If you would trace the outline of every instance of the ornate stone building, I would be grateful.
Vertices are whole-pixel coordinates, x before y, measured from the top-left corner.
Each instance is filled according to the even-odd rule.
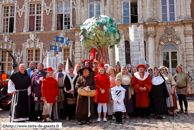
[[[192,0],[0,0],[0,46],[8,49],[13,52],[18,64],[24,62],[27,66],[30,61],[43,62],[50,47],[50,45],[55,44],[55,36],[61,36],[69,39],[69,45],[58,44],[62,47],[62,51],[64,54],[64,63],[66,62],[66,58],[70,57],[73,63],[79,63],[84,59],[89,57],[89,51],[82,46],[81,45],[79,36],[80,30],[79,26],[88,18],[92,17],[98,14],[103,14],[112,17],[115,21],[119,23],[118,27],[121,34],[124,35],[126,51],[126,62],[130,64],[130,51],[129,28],[133,25],[143,25],[144,31],[145,58],[147,63],[149,63],[151,67],[163,65],[168,67],[170,71],[174,73],[176,65],[180,62],[183,66],[185,71],[193,71],[194,64],[193,29],[193,21],[192,16],[194,16],[192,9],[194,4]],[[4,51],[0,51],[2,65],[0,69],[10,73],[12,63],[10,58]],[[111,65],[114,66],[115,62],[115,53],[114,49],[108,49],[109,53],[109,60]]]

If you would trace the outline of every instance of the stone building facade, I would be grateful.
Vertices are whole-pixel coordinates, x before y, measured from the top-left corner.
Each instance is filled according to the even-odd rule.
[[[193,9],[194,7],[193,0],[0,0],[0,47],[10,50],[16,58],[17,63],[24,63],[28,65],[30,61],[43,62],[47,56],[47,52],[50,51],[50,45],[55,44],[55,36],[62,36],[69,40],[69,45],[57,44],[62,47],[62,51],[64,54],[64,64],[68,56],[75,63],[79,63],[84,59],[89,58],[89,51],[84,48],[81,44],[79,36],[80,30],[80,26],[85,20],[98,14],[103,14],[112,18],[119,23],[118,28],[120,32],[124,37],[125,45],[125,49],[126,63],[130,63],[130,51],[129,28],[133,25],[143,25],[144,35],[145,55],[146,63],[149,63],[153,67],[155,66],[166,65],[173,74],[176,66],[180,62],[183,66],[185,71],[193,71],[194,64],[193,29],[194,17]],[[1,58],[0,61],[2,64],[0,69],[10,73],[12,63],[10,58],[4,51],[0,51]],[[109,55],[109,59],[111,66],[115,66],[116,61],[115,49],[108,49]]]

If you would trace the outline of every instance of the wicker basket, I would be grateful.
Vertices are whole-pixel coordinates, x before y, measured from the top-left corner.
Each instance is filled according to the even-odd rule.
[[[110,103],[113,104],[113,100],[110,100]]]
[[[95,94],[96,90],[85,91],[87,90],[80,88],[78,90],[78,94],[81,96],[93,97]]]
[[[77,101],[77,98],[74,98],[74,93],[73,95],[73,99],[71,98],[67,98],[67,104],[70,105],[75,105]]]

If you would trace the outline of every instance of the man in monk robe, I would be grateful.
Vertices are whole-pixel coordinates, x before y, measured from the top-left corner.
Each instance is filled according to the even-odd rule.
[[[91,119],[94,115],[94,106],[93,97],[90,97],[78,95],[77,99],[76,112],[76,119],[78,120],[78,124],[80,125],[82,124],[81,121],[86,121],[87,124],[91,123],[89,121],[90,117]],[[90,72],[93,70],[89,68],[84,67],[86,68],[84,68],[79,71],[83,73],[83,75],[78,77],[76,84],[75,89],[78,90],[78,88],[83,88],[88,87],[92,90],[95,90],[95,82],[94,77],[90,76],[89,73]],[[88,99],[89,97],[90,99],[90,100]],[[88,103],[89,101],[89,105]]]
[[[131,86],[133,86],[136,94],[136,108],[139,115],[138,114],[138,119],[142,118],[141,117],[141,116],[145,116],[149,119],[151,119],[149,115],[149,98],[148,94],[150,91],[152,87],[152,81],[151,77],[148,72],[145,72],[146,66],[142,64],[138,64],[140,65],[137,65],[137,69],[140,71],[133,74],[135,75],[133,76]]]
[[[19,122],[29,120],[28,100],[28,88],[30,85],[30,78],[28,74],[27,73],[26,68],[24,64],[20,64],[19,67],[19,71],[11,75],[10,79],[8,83],[8,93],[12,93],[12,98],[11,116],[11,120],[15,122]]]

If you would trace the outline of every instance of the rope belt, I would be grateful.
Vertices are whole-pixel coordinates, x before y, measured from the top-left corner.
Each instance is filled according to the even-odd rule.
[[[16,94],[13,94],[12,100],[11,111],[12,109],[11,114],[11,120],[15,119],[14,118],[15,108],[17,106],[18,102],[19,92],[22,91],[28,91],[28,89],[22,89],[20,90],[16,90]]]

